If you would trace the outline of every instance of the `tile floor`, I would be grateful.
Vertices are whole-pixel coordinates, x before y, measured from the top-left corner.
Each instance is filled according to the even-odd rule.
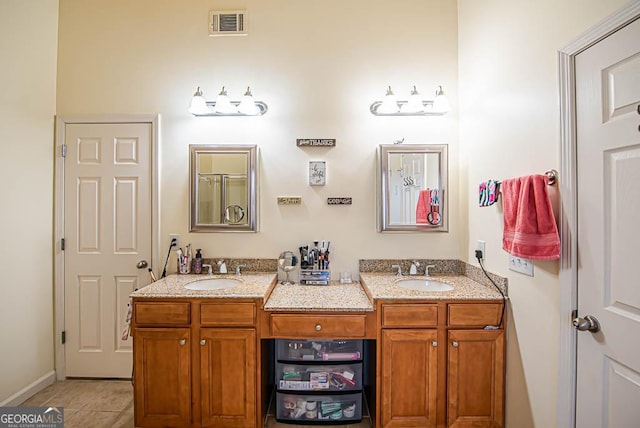
[[[133,387],[129,381],[115,380],[67,380],[56,382],[33,396],[19,406],[41,406],[64,407],[65,421],[65,428],[134,428],[133,397]],[[308,425],[297,425],[278,423],[269,415],[265,428],[294,428],[301,427],[308,428]],[[332,428],[371,428],[371,424],[368,418],[363,418],[362,422],[356,424],[342,425],[333,425]]]
[[[64,407],[65,428],[134,428],[133,399],[133,387],[129,381],[115,380],[66,380],[54,383],[25,401],[19,406],[41,406]]]

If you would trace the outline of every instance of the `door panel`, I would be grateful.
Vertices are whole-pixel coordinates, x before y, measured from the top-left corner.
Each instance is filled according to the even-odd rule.
[[[382,331],[381,394],[381,426],[385,428],[398,427],[418,427],[423,428],[436,427],[437,423],[436,413],[437,401],[438,371],[437,330],[431,329],[417,330],[387,329]]]
[[[448,334],[449,339],[448,352],[448,409],[447,418],[449,427],[460,428],[497,428],[503,426],[504,414],[504,377],[505,363],[504,330],[451,330]]]
[[[204,328],[200,331],[200,345],[202,421],[203,426],[209,427],[232,428],[253,428],[256,423],[256,331],[252,329]]]
[[[578,316],[592,315],[600,322],[600,332],[580,331],[577,337],[577,361],[576,426],[581,427],[633,427],[640,418],[640,342],[637,338],[640,327],[640,278],[636,273],[637,250],[640,234],[637,218],[640,211],[640,117],[637,112],[640,100],[640,20],[636,20],[576,56],[575,67],[576,75],[578,227]]]
[[[130,377],[132,366],[131,343],[120,338],[125,325],[128,297],[133,290],[148,283],[148,271],[135,268],[137,262],[143,259],[150,261],[152,225],[151,216],[151,125],[147,123],[129,123],[115,124],[102,123],[98,124],[65,124],[65,143],[68,151],[65,160],[65,248],[64,259],[65,283],[65,328],[67,342],[65,346],[66,376],[123,378]]]

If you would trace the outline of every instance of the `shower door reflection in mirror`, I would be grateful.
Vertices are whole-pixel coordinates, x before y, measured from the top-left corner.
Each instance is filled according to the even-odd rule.
[[[190,176],[191,193],[190,231],[195,232],[250,231],[256,231],[256,145],[190,145]]]
[[[380,192],[378,196],[379,231],[447,231],[446,201],[447,169],[447,145],[381,145],[379,153],[380,158],[379,171],[379,184]]]

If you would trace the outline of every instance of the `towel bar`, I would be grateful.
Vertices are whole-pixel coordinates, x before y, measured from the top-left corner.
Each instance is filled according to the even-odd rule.
[[[556,183],[558,176],[559,172],[553,169],[550,169],[545,172],[548,178],[548,185],[553,185]]]

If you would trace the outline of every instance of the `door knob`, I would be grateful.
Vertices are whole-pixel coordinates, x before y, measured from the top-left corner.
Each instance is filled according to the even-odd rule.
[[[148,262],[145,260],[141,260],[137,263],[136,267],[139,269],[143,269],[148,267]]]
[[[597,319],[591,315],[587,315],[583,318],[577,317],[573,319],[573,324],[576,329],[580,331],[589,331],[593,333],[600,331],[600,325]]]

